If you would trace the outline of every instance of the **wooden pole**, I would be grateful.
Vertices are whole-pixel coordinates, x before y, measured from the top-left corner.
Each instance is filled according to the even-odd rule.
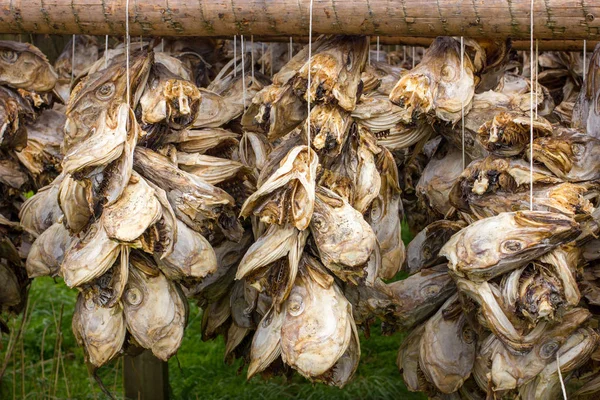
[[[380,36],[424,37],[453,36],[529,39],[530,0],[480,0],[472,1],[438,0],[434,1],[412,0],[393,1],[385,0],[318,0],[314,2],[313,21],[313,33],[318,34],[360,34]],[[131,35],[149,36],[232,36],[236,34],[278,36],[299,36],[308,34],[308,0],[130,0]],[[125,0],[0,0],[0,33],[29,33],[119,35],[124,34]],[[595,0],[534,0],[534,31],[537,39],[600,40],[600,2]]]
[[[146,350],[136,357],[125,356],[124,361],[124,390],[126,399],[143,400],[164,400],[168,399],[168,364],[158,359],[150,351]]]

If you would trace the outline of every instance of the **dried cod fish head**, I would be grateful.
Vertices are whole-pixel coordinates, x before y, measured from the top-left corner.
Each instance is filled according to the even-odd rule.
[[[310,96],[311,102],[335,103],[347,111],[352,111],[355,107],[359,94],[359,87],[361,74],[366,64],[368,54],[369,36],[348,36],[338,35],[327,38],[317,49],[313,49],[312,58],[299,69],[293,83],[294,91],[306,99]],[[311,71],[311,87],[307,89],[308,71],[309,67]]]
[[[3,260],[0,264],[0,309],[6,307],[15,306],[21,303],[21,286],[17,277],[11,266],[7,265]]]
[[[405,279],[388,284],[388,287],[392,294],[396,310],[394,314],[394,320],[390,322],[404,329],[408,329],[425,320],[438,309],[452,294],[456,292],[456,288],[445,264],[441,264],[435,267],[423,270]]]
[[[259,216],[263,222],[280,224],[291,223],[300,230],[304,230],[308,227],[313,213],[315,198],[315,183],[318,157],[314,151],[306,146],[296,146],[289,151],[279,164],[279,168],[274,171],[243,204],[240,215],[246,218],[252,214]]]
[[[201,128],[214,128],[222,126],[239,116],[240,112],[237,107],[228,102],[227,99],[222,96],[207,89],[201,88],[197,89],[198,95],[198,109],[194,116],[192,127],[196,129]]]
[[[463,229],[451,237],[441,250],[439,254],[446,257],[449,261],[448,266],[455,275],[467,277],[477,282],[485,281],[514,269],[562,244],[575,239],[580,233],[579,224],[571,218],[557,213],[538,211],[520,211],[503,213],[496,216],[480,220]]]
[[[157,124],[163,122],[173,129],[182,129],[186,128],[192,124],[196,118],[200,105],[201,94],[196,86],[191,82],[173,73],[167,68],[161,64],[155,63],[152,67],[145,90],[140,99],[140,104],[142,111],[141,121],[145,124]]]
[[[105,135],[104,130],[115,131],[126,112],[121,109],[123,105],[127,109],[136,105],[146,84],[154,54],[143,51],[132,56],[129,69],[130,73],[131,105],[126,105],[126,73],[127,69],[124,60],[112,64],[106,69],[89,75],[78,83],[72,92],[67,109],[67,121],[65,125],[65,134],[63,146],[65,154],[70,154],[75,145],[84,143],[91,137],[101,137]],[[112,142],[110,148],[115,146]]]
[[[0,85],[7,85],[14,88],[37,92],[47,92],[53,89],[57,81],[58,76],[48,61],[45,55],[36,47],[28,43],[20,43],[12,41],[0,41]]]
[[[352,113],[352,117],[371,131],[375,133],[393,129],[396,125],[402,121],[410,121],[410,115],[406,115],[406,110],[392,103],[386,95],[378,94],[373,94],[369,95],[363,95]]]
[[[530,141],[530,117],[524,114],[515,112],[500,112],[494,116],[491,120],[486,121],[479,129],[477,133],[477,138],[485,149],[492,154],[505,157],[515,156],[521,154],[527,147]],[[553,131],[552,125],[545,119],[541,117],[536,117],[533,122],[533,131],[534,137],[542,137],[551,135]]]
[[[323,375],[339,360],[346,351],[353,335],[357,335],[353,319],[351,306],[332,279],[317,260],[305,255],[291,293],[284,306],[285,314],[281,329],[281,353],[283,361],[309,379]]]
[[[264,134],[272,141],[282,137],[292,131],[302,122],[307,118],[307,109],[305,104],[300,97],[295,94],[292,85],[286,85],[282,86],[275,84],[266,87],[256,94],[249,105],[242,118],[242,125],[245,130],[258,132]]]
[[[173,130],[169,133],[163,139],[165,143],[174,143],[179,151],[204,154],[225,158],[229,158],[238,147],[239,143],[238,139],[239,135],[228,130],[216,128],[211,129],[189,130],[177,131]]]
[[[372,202],[366,213],[365,219],[373,229],[378,241],[381,253],[382,263],[379,276],[384,279],[390,279],[394,277],[404,263],[405,257],[405,247],[401,237],[401,215],[403,211],[397,169],[393,156],[387,149],[383,149],[377,156],[377,168],[381,179],[381,183],[379,195]]]
[[[358,163],[356,167],[356,173],[354,181],[354,191],[352,201],[352,205],[355,209],[364,214],[372,202],[379,194],[381,187],[381,177],[376,165],[376,155],[380,153],[381,149],[377,144],[377,139],[366,129],[359,127],[359,140],[356,155]]]
[[[35,114],[34,110],[28,102],[16,92],[4,87],[0,87],[0,146],[11,149],[21,150],[27,146],[27,130],[25,125],[27,121],[31,121],[35,119]]]
[[[380,146],[384,147],[393,152],[409,148],[419,142],[424,141],[433,136],[435,132],[430,124],[423,123],[413,124],[405,124],[401,122],[392,127],[389,131],[376,132],[377,142]]]
[[[124,298],[124,312],[128,330],[139,344],[143,347],[151,350],[155,356],[164,361],[168,360],[178,350],[182,340],[187,317],[186,301],[176,283],[171,282],[159,271],[154,270],[152,274],[135,266],[130,267],[129,280],[125,289]]]
[[[82,290],[89,293],[89,295],[96,304],[103,307],[113,307],[120,302],[126,285],[128,281],[129,273],[129,264],[134,262],[130,257],[130,248],[126,245],[120,245],[119,260],[114,263],[112,267],[107,270],[104,274],[82,286]]]
[[[436,116],[443,121],[456,122],[461,118],[461,110],[464,106],[466,114],[470,108],[470,104],[474,94],[476,79],[474,73],[476,69],[467,53],[464,58],[464,66],[461,72],[460,44],[456,39],[449,37],[437,37],[425,53],[419,65],[402,76],[389,95],[391,101],[409,112],[413,119],[421,118],[420,116],[434,111]]]
[[[120,252],[120,247],[118,242],[114,241],[109,238],[103,225],[103,220],[99,219],[88,227],[86,232],[79,238],[73,241],[66,251],[61,268],[61,273],[66,284],[71,288],[82,285],[104,274],[113,264]]]
[[[326,104],[319,104],[311,109],[310,124],[310,129],[311,143],[312,147],[320,153],[329,157],[335,157],[339,155],[346,140],[346,136],[352,121],[349,113],[334,105]]]
[[[272,147],[266,137],[261,134],[252,132],[246,131],[240,140],[239,151],[240,161],[245,165],[254,170],[257,177],[266,163],[267,163],[268,157],[272,149]]]
[[[440,249],[447,243],[450,237],[465,227],[467,225],[462,221],[439,220],[430,224],[414,236],[407,246],[406,251],[406,264],[405,269],[411,275],[416,273],[424,269],[443,263],[444,259],[439,253]]]
[[[67,42],[62,52],[54,63],[54,67],[58,75],[58,80],[56,84],[55,90],[66,104],[69,98],[71,89],[71,74],[76,78],[86,74],[99,57],[99,50],[98,41],[96,37],[88,35],[77,35]],[[73,40],[75,40],[75,49],[76,57],[72,57],[73,47]]]
[[[112,307],[103,307],[96,304],[92,299],[89,292],[81,292],[78,296],[72,321],[72,329],[75,337],[79,345],[84,347],[86,357],[87,361],[96,367],[101,367],[119,354],[125,341],[126,329],[122,305],[120,303]]]
[[[420,341],[425,329],[425,324],[422,324],[411,330],[409,335],[404,339],[399,349],[396,364],[402,374],[404,383],[410,391],[421,391],[427,388],[422,377],[422,372],[419,367],[420,349]]]
[[[556,360],[556,354],[559,349],[572,334],[577,329],[587,320],[591,317],[590,312],[582,308],[577,308],[566,313],[561,321],[546,331],[535,345],[532,350],[524,354],[515,353],[503,345],[498,346],[492,353],[490,362],[491,366],[490,374],[492,390],[499,391],[516,389],[534,379],[550,363]]]
[[[554,173],[557,177],[571,182],[592,181],[600,178],[600,139],[585,134],[569,132],[568,131],[558,135],[534,139],[533,146],[533,158],[535,162],[541,163]]]
[[[419,363],[420,367],[427,379],[435,385],[437,389],[443,393],[452,393],[459,389],[471,373],[475,359],[477,339],[475,331],[470,327],[464,314],[457,294],[448,299],[436,314],[428,320],[420,340]]]
[[[561,381],[558,368],[560,368],[561,377],[569,377],[569,373],[582,366],[587,362],[597,346],[599,337],[595,330],[589,327],[582,327],[570,336],[558,351],[558,360],[554,360],[545,367],[535,379],[524,385],[519,388],[519,396],[524,400],[559,398],[561,394]]]
[[[318,185],[315,200],[314,213],[310,225],[311,231],[321,259],[326,267],[336,271],[340,268],[347,268],[362,276],[364,264],[367,263],[377,245],[377,238],[371,227],[364,219],[361,213],[356,210],[344,199],[332,191]],[[344,281],[347,277],[343,273],[341,277]]]
[[[281,354],[281,330],[285,317],[286,310],[279,312],[272,307],[265,315],[259,324],[253,338],[250,350],[250,363],[248,368],[247,377],[249,379],[256,374],[262,372],[278,358]]]
[[[40,235],[33,244],[29,252],[25,266],[29,277],[34,278],[40,276],[55,276],[59,274],[61,265],[66,251],[69,247],[73,239],[62,223],[58,222],[52,225],[42,233]]]

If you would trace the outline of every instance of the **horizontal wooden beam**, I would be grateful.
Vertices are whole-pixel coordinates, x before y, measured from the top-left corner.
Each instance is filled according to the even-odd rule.
[[[428,1],[420,0],[314,0],[313,13],[313,33],[318,34],[355,34],[408,37],[434,37],[442,35],[497,38],[511,37],[520,40],[528,39],[530,30],[530,0],[479,0],[467,1],[445,0]],[[309,0],[129,0],[130,30],[131,35],[158,36],[227,36],[236,34],[273,36],[304,35],[308,33]],[[125,0],[0,0],[0,33],[23,33],[121,35],[125,32]],[[600,0],[534,0],[534,37],[545,40],[600,40]]]

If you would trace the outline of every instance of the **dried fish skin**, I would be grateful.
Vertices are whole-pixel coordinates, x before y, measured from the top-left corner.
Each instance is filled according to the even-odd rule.
[[[177,219],[177,236],[170,254],[161,259],[155,256],[158,266],[168,279],[176,281],[181,280],[185,282],[193,280],[201,279],[216,271],[218,267],[216,255],[211,245],[203,236],[189,228],[182,222]]]
[[[306,99],[310,96],[311,102],[335,103],[348,112],[355,108],[361,75],[367,61],[369,41],[369,36],[347,36],[337,35],[326,38],[317,49],[313,49],[312,58],[300,68],[293,82],[293,86],[296,93]],[[309,67],[311,72],[311,86],[307,91],[308,71]]]
[[[39,235],[47,229],[53,224],[59,221],[63,215],[58,203],[58,199],[59,187],[65,175],[60,175],[50,184],[40,189],[36,194],[25,201],[22,206],[19,212],[19,220],[23,226]]]
[[[388,97],[392,102],[409,112],[413,119],[418,119],[422,115],[432,112],[441,120],[456,123],[461,117],[461,111],[464,107],[465,113],[468,113],[475,89],[476,80],[474,75],[475,67],[471,58],[467,55],[464,59],[464,66],[461,72],[460,43],[452,37],[437,37],[424,55],[419,65],[402,76]]]
[[[223,153],[229,153],[231,148],[237,148],[239,145],[239,135],[233,132],[219,128],[212,128],[208,129],[188,130],[177,131],[173,130],[162,139],[166,143],[171,143],[175,144],[178,150],[184,152],[205,154],[219,156]]]
[[[321,274],[325,272],[315,270],[305,258],[289,297],[284,306],[285,317],[281,329],[281,355],[284,362],[309,379],[322,375],[332,367],[346,351],[355,332],[353,325],[351,306],[345,298],[336,284],[330,281],[329,285],[325,285],[319,280],[315,280],[314,274]]]
[[[572,219],[561,214],[541,211],[519,211],[515,212],[503,213],[496,216],[480,220],[463,229],[454,235],[450,239],[442,248],[439,254],[448,258],[448,268],[458,276],[465,276],[476,282],[482,282],[512,270],[564,243],[568,242],[576,238],[580,233],[579,224]]]
[[[0,306],[5,307],[15,306],[21,303],[21,286],[17,277],[10,266],[0,261]]]
[[[366,222],[361,213],[352,207],[346,200],[330,190],[319,186],[316,192],[314,213],[311,221],[310,228],[322,261],[326,267],[335,270],[339,269],[338,265],[344,268],[359,269],[368,261],[377,245],[377,238],[371,226]]]
[[[125,341],[126,328],[122,305],[118,304],[111,308],[98,306],[92,299],[88,292],[79,293],[72,321],[72,329],[75,337],[79,345],[84,347],[87,361],[96,367],[101,367],[120,353]]]
[[[359,129],[359,143],[357,149],[356,156],[358,161],[354,183],[354,191],[352,199],[352,206],[361,213],[365,213],[374,199],[378,196],[381,188],[381,177],[378,170],[377,171],[375,156],[382,151],[376,144],[377,140],[371,133],[363,129]]]
[[[70,246],[73,239],[62,223],[58,222],[52,225],[42,233],[35,241],[31,247],[25,265],[28,276],[31,278],[42,276],[56,276],[60,273],[60,269],[66,251]]]
[[[418,233],[410,242],[407,246],[406,255],[406,263],[405,270],[411,275],[428,268],[443,263],[444,258],[438,254],[441,249],[455,233],[466,227],[465,223],[461,221],[438,220],[430,224]]]
[[[419,363],[421,369],[429,381],[433,383],[437,389],[443,393],[452,393],[459,389],[471,373],[476,354],[476,332],[469,326],[458,301],[457,294],[448,299],[436,314],[428,320],[420,340]]]
[[[76,78],[88,73],[90,69],[99,58],[99,50],[98,41],[96,37],[88,35],[77,35],[67,42],[63,50],[54,63],[54,68],[58,76],[58,80],[54,89],[64,102],[68,102],[71,89],[71,75]],[[75,53],[78,55],[73,59],[72,55],[73,49],[73,40],[75,40]],[[104,59],[101,64],[104,65]]]
[[[155,356],[164,361],[168,360],[178,349],[182,340],[187,317],[186,303],[176,284],[171,282],[160,272],[152,276],[133,266],[130,270],[129,279],[124,294],[123,307],[127,328],[139,344],[143,347],[151,350]]]
[[[600,121],[600,101],[598,97],[600,94],[600,82],[598,79],[598,73],[600,66],[600,51],[597,45],[589,62],[589,68],[583,82],[584,84],[575,102],[573,109],[571,127],[585,131],[589,135],[593,136],[600,139],[598,133],[598,129]]]
[[[242,163],[228,159],[210,156],[202,154],[177,152],[177,164],[183,170],[197,176],[209,184],[216,185],[224,181],[240,176],[249,175],[249,171]]]
[[[376,133],[378,146],[379,145],[393,152],[408,148],[423,140],[427,140],[427,138],[432,137],[435,133],[431,125],[427,124],[409,124],[399,123],[388,131],[383,131]]]
[[[268,161],[268,157],[272,149],[271,145],[263,135],[257,133],[246,131],[241,138],[239,146],[239,152],[240,160],[243,164],[252,169],[257,177],[267,162]]]
[[[243,112],[226,100],[228,99],[218,94],[206,89],[198,88],[198,109],[191,125],[193,129],[206,128],[216,128],[224,125],[230,121],[238,117]]]
[[[263,222],[281,224],[290,223],[300,230],[307,229],[312,217],[315,199],[315,183],[318,161],[318,157],[314,151],[306,146],[296,146],[289,151],[279,164],[279,166],[258,188],[244,203],[240,212],[240,216],[247,217],[253,214],[261,217]],[[273,215],[269,208],[263,208],[266,202],[274,200],[278,208],[285,210],[281,216]],[[282,199],[277,201],[277,196]]]
[[[406,111],[400,107],[392,103],[386,95],[376,93],[372,94],[360,96],[360,100],[357,104],[351,115],[359,123],[374,133],[390,130],[401,122],[412,122],[410,115],[406,115]]]
[[[600,169],[598,165],[600,161],[600,140],[586,134],[567,132],[550,137],[543,137],[534,139],[533,146],[533,160],[544,165],[559,178],[571,182],[594,181],[600,178]]]
[[[394,319],[393,323],[404,329],[410,329],[425,320],[440,308],[439,307],[456,291],[456,287],[451,277],[445,264],[441,264],[435,267],[423,270],[403,280],[394,282],[387,285],[392,294],[396,310],[394,314]]]
[[[27,146],[27,134],[26,123],[35,120],[35,111],[26,100],[16,92],[4,87],[0,87],[0,145],[5,148],[20,150]]]
[[[66,251],[61,268],[61,273],[67,286],[73,288],[84,284],[104,274],[113,264],[119,254],[120,250],[118,242],[111,240],[108,236],[104,228],[102,218],[89,226],[84,235],[73,241]]]
[[[522,113],[510,112],[500,112],[494,116],[491,120],[485,122],[479,129],[477,133],[477,138],[484,148],[493,155],[508,157],[519,155],[526,149],[530,139],[530,117]],[[541,117],[538,117],[533,120],[533,133],[534,137],[542,137],[551,135],[553,131],[552,125],[545,119]]]
[[[116,202],[105,208],[102,215],[104,228],[107,234],[110,239],[125,243],[132,242],[143,234],[148,228],[159,220],[162,216],[162,210],[159,202],[155,195],[155,191],[151,188],[141,176],[134,172],[128,184],[120,197]]]
[[[425,329],[425,323],[412,330],[402,343],[399,349],[396,364],[403,377],[403,380],[409,390],[415,392],[425,389],[419,376],[421,372],[419,365],[420,351],[420,344],[421,338]]]
[[[7,85],[14,88],[37,92],[46,92],[52,90],[57,82],[58,76],[48,61],[45,55],[36,47],[28,43],[22,43],[4,40],[0,42],[0,77],[0,85]]]

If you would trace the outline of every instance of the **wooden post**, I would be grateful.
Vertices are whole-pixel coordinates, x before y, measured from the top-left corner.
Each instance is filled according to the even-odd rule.
[[[157,358],[148,350],[135,357],[125,356],[123,374],[125,398],[135,400],[165,400],[169,398],[168,389],[168,364]]]
[[[254,35],[292,36],[308,34],[309,1],[305,0],[140,0],[128,2],[120,0],[0,0],[0,33],[39,33],[62,34],[123,35],[125,28],[125,5],[129,3],[130,35],[159,36],[231,36],[235,34]],[[529,39],[531,0],[484,0],[472,1],[440,0],[434,1],[412,0],[395,1],[385,0],[318,0],[313,3],[313,34],[333,34],[414,37],[459,36],[473,37]],[[535,0],[534,5],[534,34],[536,39],[600,40],[600,1],[587,0]]]

